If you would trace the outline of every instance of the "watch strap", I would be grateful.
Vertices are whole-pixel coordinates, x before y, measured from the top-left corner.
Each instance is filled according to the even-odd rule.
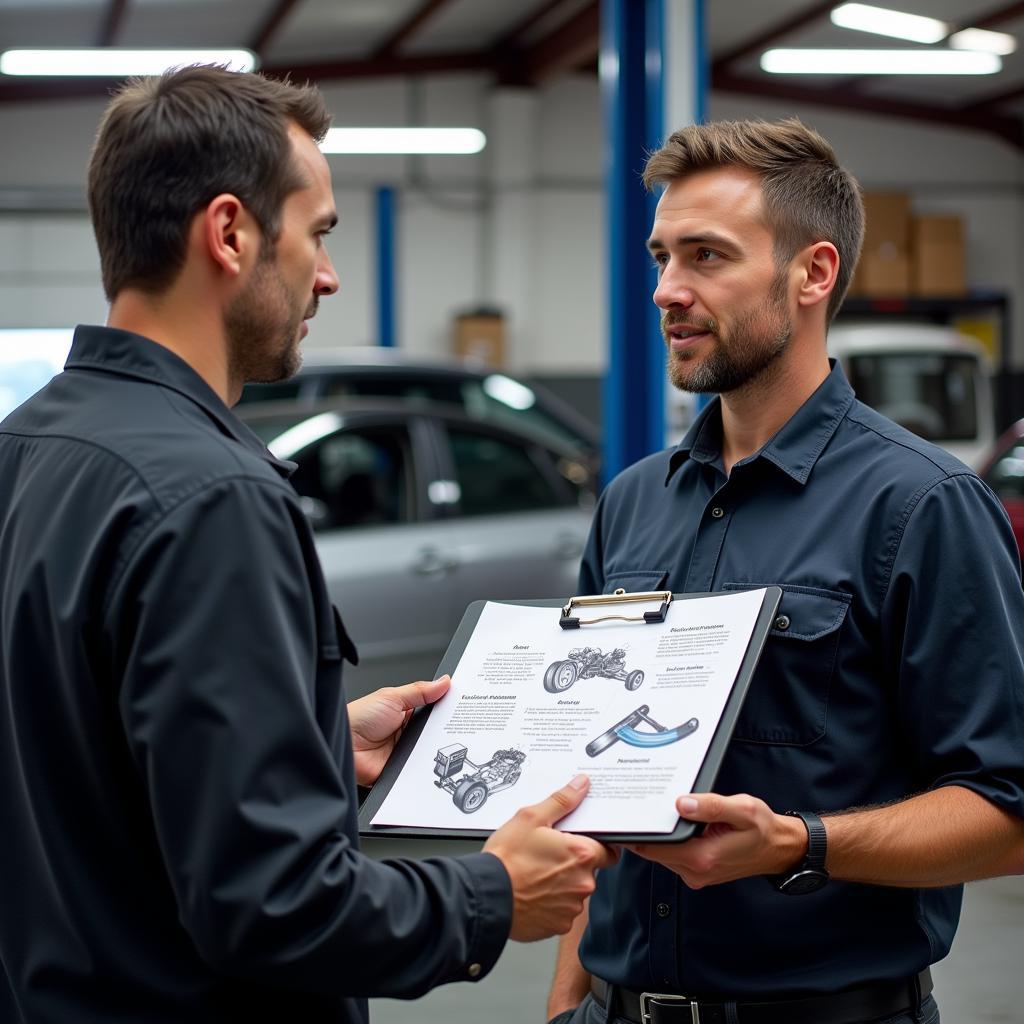
[[[803,861],[801,868],[824,872],[827,850],[827,832],[821,817],[813,812],[803,811],[786,811],[786,815],[800,818],[803,822],[807,831],[808,839],[808,847],[806,856]]]

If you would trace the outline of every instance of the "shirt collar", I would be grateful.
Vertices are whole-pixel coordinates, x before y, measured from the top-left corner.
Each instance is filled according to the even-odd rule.
[[[854,401],[854,393],[837,361],[830,360],[831,372],[817,389],[760,451],[742,461],[751,462],[758,458],[767,459],[801,485],[806,483],[815,463]],[[716,396],[698,416],[679,445],[671,454],[666,485],[688,457],[698,462],[710,463],[721,455],[722,433],[720,399]]]
[[[231,410],[191,366],[169,349],[143,336],[119,329],[81,324],[76,328],[70,352],[65,365],[65,370],[86,369],[141,380],[171,389],[195,403],[212,419],[222,433],[242,444],[267,461],[284,477],[291,476],[296,464],[277,459],[251,429],[239,420]]]

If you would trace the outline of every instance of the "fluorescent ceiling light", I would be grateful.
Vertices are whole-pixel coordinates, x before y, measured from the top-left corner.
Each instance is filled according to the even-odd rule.
[[[248,50],[170,50],[105,48],[89,49],[64,49],[8,50],[0,55],[0,73],[13,76],[87,76],[118,77],[161,74],[169,68],[198,64],[227,65],[233,71],[251,71],[256,65],[256,56]]]
[[[1000,58],[994,54],[967,51],[931,50],[773,49],[762,54],[760,65],[763,71],[778,74],[864,75],[880,74],[889,75],[979,75],[996,73],[1003,67]]]
[[[830,16],[833,23],[840,27],[923,43],[935,43],[945,38],[949,32],[949,26],[940,20],[858,3],[845,3],[833,9]]]
[[[513,409],[523,411],[532,408],[536,402],[535,394],[532,389],[502,374],[491,374],[486,377],[483,383],[482,388],[489,397]]]
[[[1016,51],[1017,45],[1015,37],[1009,34],[972,28],[967,28],[950,36],[948,42],[951,47],[958,50],[969,50],[986,52],[1001,55],[1008,55]]]
[[[357,128],[340,127],[329,129],[320,147],[324,153],[371,154],[472,154],[481,151],[487,142],[484,133],[474,128]]]

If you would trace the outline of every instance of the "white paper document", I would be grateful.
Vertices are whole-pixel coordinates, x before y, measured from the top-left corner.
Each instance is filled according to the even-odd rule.
[[[764,589],[672,601],[664,623],[652,625],[617,622],[562,630],[557,608],[486,603],[453,675],[451,689],[434,708],[397,779],[371,824],[439,829],[497,829],[523,805],[537,802],[581,772],[589,775],[592,788],[581,806],[557,825],[564,830],[599,833],[671,833],[678,821],[674,798],[691,791],[723,712],[762,607]],[[587,618],[616,613],[637,615],[636,605],[573,611]]]

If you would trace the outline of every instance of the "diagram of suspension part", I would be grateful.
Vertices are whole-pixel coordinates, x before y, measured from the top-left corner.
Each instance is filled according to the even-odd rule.
[[[649,748],[666,746],[674,743],[695,732],[700,724],[698,718],[692,718],[674,728],[666,728],[649,716],[649,706],[645,704],[638,707],[623,719],[591,741],[585,748],[589,756],[596,757],[621,740],[631,746],[641,748]],[[649,726],[653,731],[638,731],[636,727],[642,724]]]

